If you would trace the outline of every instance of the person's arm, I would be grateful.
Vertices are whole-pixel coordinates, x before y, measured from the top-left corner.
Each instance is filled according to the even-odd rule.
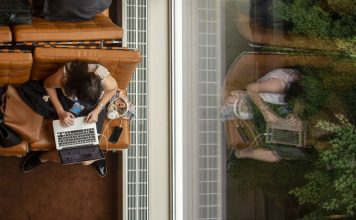
[[[269,80],[261,82],[252,83],[247,86],[247,93],[258,108],[262,114],[266,122],[276,122],[280,121],[281,118],[277,116],[277,114],[271,109],[269,107],[262,99],[259,95],[259,93],[268,93],[268,92],[272,93],[284,91],[283,90],[282,86],[281,88],[281,83],[276,81],[278,79],[271,79],[273,80]]]
[[[116,93],[118,90],[118,86],[116,81],[110,74],[108,75],[107,75],[103,81],[103,88],[104,92],[103,95],[99,101],[97,106],[89,113],[86,119],[86,121],[89,123],[98,121],[97,120],[97,118],[99,114],[103,108],[110,100]]]
[[[63,107],[60,102],[57,95],[56,88],[62,88],[61,81],[64,75],[63,68],[60,68],[56,73],[52,75],[45,79],[44,83],[44,87],[46,90],[50,98],[50,100],[56,111],[59,117],[62,126],[69,126],[73,124],[74,122],[74,118],[75,118],[73,114],[64,110]]]
[[[249,84],[246,89],[249,96],[259,109],[263,116],[266,122],[275,123],[284,123],[290,126],[301,128],[302,124],[302,122],[297,115],[291,114],[285,119],[280,118],[273,110],[269,108],[269,106],[265,104],[265,103],[259,95],[259,93],[280,93],[284,92],[285,88],[284,84],[279,81],[281,80],[274,78],[261,82],[258,82]]]

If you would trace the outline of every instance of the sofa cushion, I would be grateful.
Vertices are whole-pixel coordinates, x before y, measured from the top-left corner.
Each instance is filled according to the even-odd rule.
[[[33,18],[32,24],[25,24],[17,25],[13,26],[14,37],[16,42],[27,42],[50,41],[77,41],[100,40],[114,40],[122,39],[123,32],[122,28],[116,25],[107,17],[99,13],[94,19],[86,21],[69,22],[67,21],[49,21],[42,18],[37,17]]]
[[[84,60],[98,63],[106,67],[112,75],[117,81],[119,88],[123,89],[127,88],[132,75],[140,60],[140,56],[139,52],[127,49],[112,50],[96,49],[61,48],[41,48],[35,48],[34,57],[35,62],[34,62],[32,70],[31,79],[36,80],[43,80],[55,72],[67,62],[74,60]]]
[[[0,46],[1,44],[1,43],[5,43],[13,41],[12,40],[12,35],[9,27],[7,26],[0,26]]]
[[[32,64],[32,54],[30,53],[16,52],[0,52],[0,86],[2,86],[6,84],[20,84],[24,83],[29,80]]]
[[[0,147],[0,155],[9,156],[20,156],[25,155],[28,151],[28,143],[26,141],[22,141],[21,143],[15,146],[10,147],[8,148],[4,148]]]

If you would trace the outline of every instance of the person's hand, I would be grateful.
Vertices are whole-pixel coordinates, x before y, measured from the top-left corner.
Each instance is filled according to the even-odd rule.
[[[75,116],[71,113],[66,111],[62,111],[58,113],[59,118],[60,122],[63,127],[67,127],[74,124],[74,122]]]
[[[98,111],[95,109],[93,110],[87,115],[86,120],[87,123],[96,123],[98,120],[98,116],[100,112],[101,111]]]
[[[298,129],[302,129],[302,120],[296,115],[292,113],[293,114],[289,114],[285,120],[285,123],[290,126],[294,127]]]
[[[303,123],[301,119],[296,115],[292,113],[285,118],[279,118],[276,120],[271,122],[273,123],[281,125],[285,125],[289,127],[292,127],[296,129],[301,130],[303,126]]]

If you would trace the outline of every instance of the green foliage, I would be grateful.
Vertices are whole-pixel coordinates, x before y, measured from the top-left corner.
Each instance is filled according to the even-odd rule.
[[[326,121],[322,121],[318,122],[317,127],[326,131],[334,132],[334,135],[329,139],[330,147],[321,151],[315,165],[314,170],[307,174],[306,177],[308,183],[301,187],[297,187],[290,192],[297,197],[300,204],[312,204],[315,206],[315,210],[325,216],[331,214],[344,214],[356,217],[356,132],[356,128],[342,115],[336,115],[340,123],[336,124]]]
[[[349,12],[351,13],[356,11],[356,5],[354,0],[326,0],[328,7],[331,11],[340,12]]]
[[[347,13],[344,11],[333,11],[329,9],[325,1],[321,0],[293,0],[295,1],[284,0],[278,4],[277,10],[277,15],[284,20],[291,24],[293,32],[303,34],[309,36],[327,38],[327,37],[340,38],[353,39],[356,34],[356,29],[354,28],[356,25],[356,13],[354,12]],[[355,4],[354,2],[349,4]],[[331,3],[333,5],[337,4]]]
[[[252,102],[253,117],[254,123],[255,126],[258,133],[264,133],[266,130],[266,123],[264,118],[257,106]]]
[[[283,19],[287,21],[292,24],[292,28],[293,32],[305,34],[309,36],[329,36],[329,31],[331,27],[331,22],[332,20],[331,16],[320,7],[315,0],[296,0],[289,4],[285,3],[280,3],[278,11],[279,16]]]
[[[356,54],[356,36],[354,36],[354,37],[347,40],[339,39],[337,39],[335,40],[338,48],[342,51],[343,51],[343,55],[344,55],[348,56],[352,54]]]
[[[292,97],[287,103],[291,106],[295,106],[296,102],[303,102],[303,108],[301,112],[299,112],[299,116],[303,119],[308,119],[319,111],[322,107],[326,105],[330,92],[324,85],[322,80],[326,70],[305,67],[301,70],[302,75],[298,81],[303,91],[299,91],[296,96]]]
[[[355,87],[356,79],[356,72],[352,72],[350,73],[346,72],[342,72],[335,74],[334,72],[328,71],[323,71],[324,76],[322,80],[324,85],[327,89],[336,93],[339,94],[349,91],[354,87]]]
[[[356,95],[356,72],[343,72],[336,74],[334,72],[330,71],[329,72],[325,72],[324,75],[323,80],[322,80],[325,87],[330,93],[334,93],[335,97],[338,98],[343,102],[347,116],[349,117],[352,122],[356,122],[356,105],[354,104]]]
[[[354,124],[355,122],[356,124],[356,107],[355,103],[356,91],[356,87],[354,84],[354,87],[348,91],[341,94],[340,95],[344,104],[345,104],[346,111],[348,116]]]
[[[240,182],[239,186],[241,189],[241,191],[247,191],[247,189],[260,189],[269,197],[277,200],[282,203],[284,199],[287,199],[290,189],[294,188],[301,184],[305,182],[304,179],[305,172],[306,172],[310,169],[311,165],[310,166],[311,161],[300,160],[286,161],[282,161],[278,163],[268,163],[255,160],[249,160],[236,160],[233,165],[232,173]]]

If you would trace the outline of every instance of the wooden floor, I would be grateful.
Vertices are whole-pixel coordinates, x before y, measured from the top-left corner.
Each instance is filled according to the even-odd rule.
[[[234,177],[227,174],[227,187],[226,185],[227,193],[227,201],[226,199],[227,208],[226,219],[229,220],[291,220],[286,217],[285,208],[283,205],[277,204],[272,200],[268,199],[260,190],[241,191],[237,186],[240,182]]]
[[[121,178],[121,170],[118,165],[122,158],[116,154],[106,154],[108,169],[106,177],[102,178],[97,175],[91,166],[75,165],[68,165],[64,166],[54,163],[46,163],[41,165],[28,174],[20,173],[20,168],[21,158],[11,157],[0,157],[0,219],[13,220],[55,220],[59,219],[78,220],[111,220],[118,219],[122,211],[117,208],[122,207],[121,202],[121,193],[118,179]]]

